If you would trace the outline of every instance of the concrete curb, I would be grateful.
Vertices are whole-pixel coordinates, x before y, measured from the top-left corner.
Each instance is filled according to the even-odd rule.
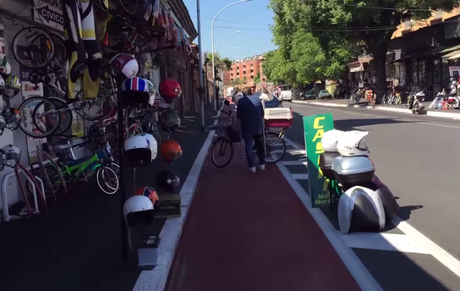
[[[170,270],[174,257],[182,232],[184,224],[187,218],[189,208],[197,189],[198,181],[213,140],[215,134],[215,130],[211,130],[202,146],[188,175],[180,191],[182,199],[181,205],[182,209],[182,213],[181,217],[175,218],[168,218],[160,234],[162,240],[158,249],[158,255],[159,261],[157,266],[153,270],[143,271],[140,274],[132,291],[164,291]],[[214,125],[217,125],[220,115],[220,110],[215,117]]]
[[[303,104],[307,104],[328,107],[340,107],[345,108],[349,107],[360,108],[372,109],[379,110],[396,112],[409,114],[413,114],[411,110],[402,108],[384,107],[377,107],[373,108],[369,106],[363,105],[352,105],[336,103],[329,103],[315,102],[305,101],[293,100],[292,103]],[[460,120],[460,113],[453,113],[433,111],[427,111],[425,115],[442,118],[448,118],[458,120]]]

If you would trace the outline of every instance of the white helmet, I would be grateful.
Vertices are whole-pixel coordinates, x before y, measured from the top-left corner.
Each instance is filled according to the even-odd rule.
[[[125,221],[127,225],[133,224],[135,220],[139,219],[134,217],[132,219],[129,214],[133,214],[137,213],[140,217],[143,214],[147,214],[147,211],[151,211],[153,212],[154,208],[154,206],[152,202],[148,197],[141,195],[134,195],[126,200],[123,206],[123,216]],[[151,214],[153,217],[153,213]]]
[[[142,134],[138,134],[127,139],[124,143],[124,151],[123,156],[127,163],[132,166],[138,166],[151,163],[153,159],[152,156],[156,157],[157,150],[155,149],[152,154],[152,148],[154,145],[157,149],[156,141],[152,146],[151,143],[151,139],[146,137]]]
[[[365,131],[358,131],[354,130],[356,131],[351,131],[343,132],[339,137],[337,144],[337,149],[341,156],[369,156],[370,152],[364,139],[364,137],[368,135],[369,132]]]
[[[14,145],[10,144],[5,146],[1,149],[5,152],[7,162],[12,162],[14,166],[15,164],[20,162],[21,158],[21,152],[20,148]]]
[[[151,155],[151,159],[152,161],[156,159],[158,152],[158,144],[154,136],[150,134],[146,133],[141,133],[140,136],[142,136],[147,139],[150,145]]]
[[[322,138],[321,141],[322,146],[325,152],[337,152],[337,143],[340,136],[340,135],[344,133],[343,131],[334,129],[328,131],[324,133]]]
[[[120,73],[124,75],[124,76],[128,78],[132,78],[136,76],[139,70],[139,65],[136,59],[131,55],[124,53],[120,53],[116,55],[109,61],[111,67],[113,68],[116,73]]]

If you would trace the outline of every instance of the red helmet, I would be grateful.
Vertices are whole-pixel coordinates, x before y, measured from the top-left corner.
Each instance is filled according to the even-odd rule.
[[[177,142],[173,140],[168,140],[164,142],[163,142],[160,147],[160,152],[162,156],[168,163],[172,163],[175,160],[179,159],[182,155],[182,151],[181,147],[178,142]]]
[[[159,90],[160,95],[162,96],[167,103],[171,103],[174,98],[179,98],[182,92],[180,84],[176,81],[172,79],[165,79],[160,83]]]
[[[153,187],[147,186],[141,186],[136,189],[134,195],[139,195],[144,196],[150,199],[151,200],[153,205],[155,206],[155,205],[159,200],[159,198],[156,191]]]

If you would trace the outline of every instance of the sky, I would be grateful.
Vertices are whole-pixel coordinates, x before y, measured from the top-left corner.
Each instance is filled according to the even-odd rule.
[[[221,40],[215,51],[223,57],[227,57],[233,60],[249,57],[269,51],[274,49],[275,47],[271,40],[273,35],[269,29],[273,22],[273,12],[268,8],[269,0],[251,0],[253,1],[240,3],[230,7],[222,12],[217,18],[215,23],[214,38],[215,44]],[[224,7],[239,0],[200,0],[201,28],[202,52],[211,52],[211,23],[216,14]],[[196,0],[183,0],[197,29],[197,11]],[[198,38],[193,42],[198,44]],[[234,32],[241,31],[238,33]]]

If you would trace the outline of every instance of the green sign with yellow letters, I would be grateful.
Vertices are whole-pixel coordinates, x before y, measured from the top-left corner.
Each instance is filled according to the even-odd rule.
[[[320,154],[324,152],[321,142],[323,134],[328,131],[334,129],[333,117],[331,113],[321,114],[303,117],[305,146],[308,163],[307,161],[309,185],[309,192],[312,202],[312,207],[318,207],[328,205],[330,201],[330,196],[326,179],[322,175],[319,165]]]

